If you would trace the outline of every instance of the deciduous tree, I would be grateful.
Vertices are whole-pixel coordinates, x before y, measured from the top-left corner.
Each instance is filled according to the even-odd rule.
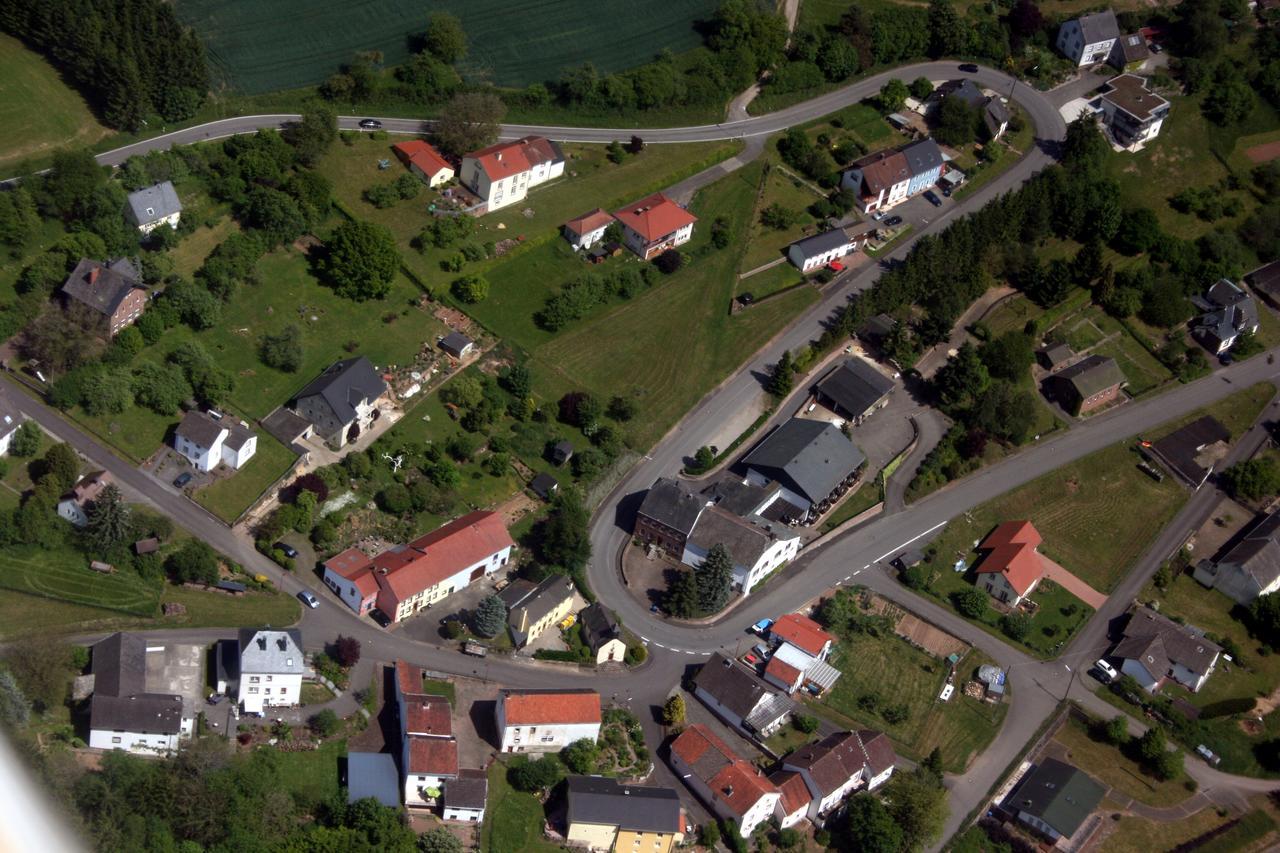
[[[339,295],[359,301],[384,298],[390,290],[391,282],[400,265],[400,256],[393,235],[384,225],[360,221],[349,221],[337,226],[327,244],[328,253],[324,263],[325,272],[335,285],[335,290]]]
[[[497,140],[500,126],[506,111],[504,102],[495,95],[478,92],[463,92],[454,96],[441,113],[436,125],[436,140],[445,151],[457,156],[488,146]]]

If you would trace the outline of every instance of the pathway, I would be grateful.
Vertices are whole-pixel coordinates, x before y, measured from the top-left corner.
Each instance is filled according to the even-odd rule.
[[[1093,588],[1088,584],[1044,554],[1040,554],[1044,568],[1044,577],[1052,580],[1095,610],[1099,610],[1106,604],[1108,597]]]

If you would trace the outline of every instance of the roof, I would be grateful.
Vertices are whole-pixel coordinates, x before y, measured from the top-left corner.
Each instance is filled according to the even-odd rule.
[[[240,669],[243,674],[263,673],[276,674],[303,674],[306,670],[300,632],[296,629],[281,630],[265,629],[241,629],[239,633]]]
[[[656,480],[643,499],[638,513],[679,532],[687,536],[691,533],[705,505],[705,499],[689,491],[679,482],[670,478],[663,477]]]
[[[180,695],[152,693],[146,691],[146,668],[147,640],[141,635],[118,632],[96,643],[92,652],[92,672],[94,676],[94,691],[90,704],[90,726],[95,729],[127,731],[173,735],[181,731],[183,703]]]
[[[803,257],[814,257],[850,245],[852,241],[842,229],[834,229],[792,242],[791,246],[800,249]]]
[[[811,796],[806,783],[799,773],[793,771],[779,770],[770,774],[768,778],[777,787],[781,794],[781,803],[784,815],[791,815],[802,809],[807,807],[811,800]]]
[[[599,693],[589,689],[505,689],[500,691],[499,701],[504,704],[506,725],[553,724],[598,724],[601,720],[601,709]]]
[[[160,544],[159,539],[153,536],[138,540],[134,544],[134,550],[136,554],[141,555],[153,553],[159,550]]]
[[[1082,32],[1083,40],[1086,45],[1119,38],[1119,28],[1114,12],[1108,9],[1103,11],[1085,15],[1077,19]]]
[[[1239,566],[1241,570],[1255,579],[1261,589],[1265,589],[1280,577],[1280,514],[1274,513],[1264,516],[1235,544],[1217,560],[1218,565],[1231,564]]]
[[[393,149],[401,159],[409,164],[418,168],[427,175],[433,177],[443,171],[452,171],[452,167],[434,146],[423,140],[416,139],[394,144]]]
[[[483,770],[473,769],[459,769],[456,779],[446,780],[444,788],[444,805],[449,808],[484,809],[487,799],[487,776]]]
[[[764,698],[774,693],[773,689],[731,659],[718,652],[710,657],[693,679],[694,687],[702,690],[731,712],[744,720],[761,702]]]
[[[689,538],[689,543],[707,552],[717,545],[722,545],[728,551],[733,563],[738,566],[753,567],[777,538],[775,534],[761,526],[746,520],[718,506],[710,506],[700,515]],[[794,537],[794,533],[788,532],[789,536]]]
[[[704,725],[695,723],[687,726],[681,734],[672,741],[669,751],[686,763],[697,776],[705,781],[739,758],[728,745]]]
[[[1206,415],[1162,438],[1152,443],[1151,450],[1167,467],[1194,487],[1198,487],[1205,479],[1216,463],[1227,452],[1225,443],[1230,441],[1230,431],[1212,416]]]
[[[683,832],[680,798],[675,790],[664,788],[621,784],[613,779],[599,777],[569,776],[566,780],[567,802],[567,820],[569,824],[582,823],[611,826],[630,831],[673,834]]]
[[[1132,74],[1122,74],[1107,81],[1108,90],[1103,93],[1103,98],[1139,121],[1145,121],[1153,116],[1156,111],[1170,104],[1166,99],[1148,90],[1145,79]]]
[[[779,488],[776,483],[766,486],[761,486],[729,477],[714,482],[699,493],[707,501],[727,511],[744,518],[754,514],[767,500],[778,492]]]
[[[69,492],[63,496],[62,500],[70,500],[82,506],[96,499],[106,486],[114,482],[111,474],[104,470],[89,472],[78,480]]]
[[[863,182],[869,194],[875,195],[909,179],[911,175],[906,157],[899,151],[884,150],[870,154],[855,161],[850,168],[861,172]]]
[[[24,420],[22,414],[7,401],[0,400],[0,435],[6,435],[14,431],[21,425]]]
[[[611,640],[618,638],[619,634],[618,625],[612,613],[599,602],[595,602],[582,610],[578,615],[586,643],[593,652]]]
[[[387,390],[386,384],[367,358],[360,356],[335,362],[297,394],[297,401],[312,396],[320,396],[334,413],[340,423],[349,423],[356,418],[356,405],[381,397]]]
[[[95,692],[115,696],[144,692],[146,667],[146,640],[141,635],[117,632],[94,644],[92,648],[91,670],[95,677]]]
[[[1259,322],[1257,304],[1251,295],[1228,279],[1222,278],[1209,288],[1203,299],[1192,299],[1205,307],[1219,309],[1212,310],[1197,319],[1195,325],[1214,334],[1221,341],[1234,337],[1239,332],[1256,328]]]
[[[741,816],[764,795],[778,792],[772,783],[750,764],[739,757],[704,724],[691,724],[671,744],[670,750],[689,766],[692,772],[710,788],[713,798],[735,814]]]
[[[350,548],[324,561],[325,568],[352,582],[363,597],[376,595],[378,587],[373,571],[373,563],[368,556],[356,548]]]
[[[533,492],[541,497],[546,498],[558,487],[558,482],[554,477],[547,473],[543,472],[536,475],[530,482],[529,487]]]
[[[882,373],[863,358],[852,357],[846,359],[819,381],[817,388],[818,392],[832,401],[851,416],[860,417],[887,396],[895,387],[894,381]]]
[[[128,204],[136,222],[141,225],[162,220],[176,213],[181,213],[182,205],[171,181],[165,181],[133,192],[128,195]]]
[[[944,162],[942,153],[936,142],[930,137],[911,142],[901,148],[901,152],[906,158],[910,174],[914,177],[927,173],[940,168]]]
[[[447,351],[460,353],[474,344],[473,339],[459,332],[452,332],[439,340],[439,346]]]
[[[1083,400],[1114,386],[1123,385],[1127,380],[1115,360],[1109,356],[1091,355],[1057,373],[1059,379],[1070,384]]]
[[[803,746],[793,752],[784,759],[786,767],[807,770],[824,797],[836,791],[861,774],[864,767],[871,770],[871,775],[876,775],[894,763],[892,747],[888,746],[889,763],[885,764],[884,746],[888,744],[888,739],[883,733],[869,730],[836,732],[816,743]],[[875,762],[864,744],[864,737],[875,744]]]
[[[530,170],[535,166],[545,163],[563,162],[564,156],[557,144],[541,136],[527,136],[517,140],[499,143],[467,154],[465,159],[474,159],[491,181],[497,181]]]
[[[535,583],[523,578],[515,578],[506,587],[497,593],[498,598],[503,601],[509,611],[531,593],[536,587]]]
[[[442,696],[420,694],[422,682],[420,678],[412,692],[405,696],[405,718],[401,722],[404,732],[409,734],[433,736],[437,738],[447,738],[452,736],[451,708],[448,700]]]
[[[1117,46],[1120,52],[1123,64],[1127,65],[1145,60],[1151,55],[1145,39],[1140,33],[1133,33],[1118,37]]]
[[[373,798],[386,807],[398,808],[400,804],[399,776],[393,755],[384,753],[350,752],[347,757],[348,802],[353,802],[366,798]]]
[[[994,135],[1010,120],[1011,116],[1003,101],[997,97],[991,97],[986,100],[983,111],[983,119],[989,131]]]
[[[979,545],[979,549],[988,552],[976,568],[977,574],[992,573],[1001,573],[1019,596],[1025,595],[1044,572],[1043,560],[1036,550],[1043,540],[1029,520],[1004,522],[996,527]]]
[[[105,316],[111,316],[128,295],[135,289],[144,289],[137,272],[127,260],[120,258],[103,263],[92,259],[82,259],[68,277],[61,288],[63,294]]]
[[[458,771],[458,749],[456,740],[452,737],[442,737],[424,736],[409,734],[407,738],[408,744],[408,755],[406,772],[411,773],[448,776],[455,775]]]
[[[789,613],[780,617],[770,628],[771,635],[791,644],[815,657],[820,655],[826,644],[836,639],[822,628],[816,621],[804,615],[793,613]]]
[[[707,783],[713,797],[732,813],[740,817],[745,814],[765,795],[778,793],[777,789],[763,774],[761,770],[745,760],[739,759],[723,769]]]
[[[863,453],[830,422],[793,418],[773,431],[744,458],[744,464],[769,476],[814,503],[822,501],[847,477],[857,470],[865,461]]]
[[[221,419],[216,419],[207,413],[196,410],[187,411],[176,429],[176,435],[187,439],[199,447],[209,449],[217,442],[227,428]]]
[[[1064,362],[1074,356],[1074,352],[1068,344],[1064,343],[1055,343],[1044,346],[1040,351],[1045,357],[1051,366],[1056,366]]]
[[[567,221],[564,226],[568,230],[579,235],[584,235],[601,228],[605,228],[614,221],[614,217],[599,207],[593,210]]]
[[[224,422],[229,434],[224,441],[224,446],[233,451],[239,451],[248,441],[254,437],[254,432],[245,422],[235,419],[227,418]]]
[[[1199,676],[1207,675],[1221,650],[1219,646],[1207,640],[1198,629],[1178,624],[1147,607],[1134,609],[1113,654],[1117,657],[1136,660],[1154,677],[1158,679],[1168,674],[1173,664],[1178,664]]]
[[[1005,807],[1032,815],[1047,824],[1064,837],[1071,837],[1100,803],[1107,789],[1079,769],[1053,758],[1047,758],[1027,773],[1005,802]]]
[[[941,99],[952,97],[958,98],[973,108],[983,107],[986,97],[983,92],[971,79],[966,78],[959,81],[948,81],[935,89],[933,95]]]
[[[422,695],[424,672],[422,668],[401,659],[397,659],[394,664],[397,687],[401,695]]]
[[[432,587],[468,567],[476,564],[514,544],[500,516],[493,512],[476,510],[410,542],[402,550],[384,553],[374,560],[376,570],[388,569],[380,580],[400,601]]]
[[[552,574],[538,584],[510,608],[509,621],[513,626],[519,623],[514,618],[518,611],[522,611],[526,614],[525,625],[533,624],[554,611],[567,600],[573,597],[575,589],[572,579],[564,575]]]
[[[681,228],[696,222],[698,218],[659,191],[615,212],[615,217],[625,225],[638,234],[648,243],[654,242],[675,232]]]
[[[1245,275],[1245,281],[1253,287],[1260,290],[1274,298],[1280,297],[1280,260],[1276,260],[1256,269]]]
[[[802,670],[793,666],[777,656],[772,656],[765,667],[765,673],[789,685],[795,685],[802,674]]]

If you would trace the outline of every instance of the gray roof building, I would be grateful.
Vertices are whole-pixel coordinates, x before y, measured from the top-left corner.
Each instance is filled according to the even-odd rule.
[[[1143,62],[1150,57],[1150,52],[1145,39],[1140,33],[1133,33],[1118,37],[1109,59],[1110,63],[1121,70],[1130,64]]]
[[[509,604],[508,625],[517,645],[523,645],[527,635],[520,629],[521,625],[532,626],[557,609],[566,599],[574,595],[574,586],[571,579],[563,575],[552,574],[517,599],[513,595],[514,603]]]
[[[172,735],[181,732],[183,707],[181,695],[150,693],[146,691],[146,639],[140,635],[119,632],[100,641],[92,648],[92,672],[94,676],[94,691],[90,703],[90,727],[94,729]]]
[[[851,240],[842,229],[834,229],[795,241],[791,245],[799,250],[803,257],[815,257],[851,244]]]
[[[389,753],[350,752],[347,757],[347,770],[348,802],[353,803],[364,798],[373,798],[382,805],[394,808],[400,805],[399,775],[394,757]]]
[[[464,334],[457,332],[452,332],[439,341],[438,346],[443,350],[456,358],[460,358],[470,351],[474,345],[474,341]]]
[[[700,494],[705,500],[735,515],[746,518],[758,513],[774,496],[779,489],[776,483],[769,486],[761,486],[726,477],[703,489]]]
[[[484,810],[487,799],[487,776],[483,770],[473,769],[459,769],[457,778],[445,781],[443,796],[446,808]]]
[[[132,219],[137,225],[142,226],[163,220],[174,214],[181,214],[182,206],[173,184],[167,180],[128,194],[128,205]]]
[[[1098,805],[1106,792],[1106,788],[1079,769],[1053,758],[1047,758],[1026,774],[1003,804],[1005,809],[1032,817],[1051,828],[1058,836],[1071,838]]]
[[[217,440],[230,421],[225,422],[214,418],[207,413],[196,410],[187,411],[182,420],[176,428],[176,434],[187,439],[202,448],[210,448]]]
[[[1211,416],[1206,415],[1162,438],[1152,443],[1150,450],[1169,470],[1193,488],[1197,488],[1203,483],[1215,466],[1227,453],[1231,434],[1221,423]]]
[[[1003,127],[1008,123],[1011,117],[1007,108],[1001,99],[996,96],[987,98],[983,107],[983,120],[988,131],[993,137],[998,135]]]
[[[0,400],[0,436],[7,435],[15,431],[21,426],[25,419],[20,412],[6,401]]]
[[[352,422],[357,417],[356,406],[376,400],[387,392],[387,386],[370,361],[363,356],[337,361],[301,390],[295,398],[299,403],[309,397],[319,397],[332,412],[337,421],[344,424]]]
[[[1280,260],[1276,260],[1246,274],[1244,278],[1249,285],[1275,304],[1280,304]]]
[[[1221,279],[1210,287],[1203,298],[1193,298],[1193,303],[1207,312],[1196,319],[1193,325],[1193,333],[1207,340],[1216,352],[1228,348],[1239,334],[1255,332],[1259,325],[1257,304],[1252,296],[1227,279]]]
[[[689,543],[704,552],[719,544],[727,549],[735,565],[751,568],[777,538],[766,521],[763,526],[744,519],[717,506],[712,506],[703,512],[689,537]]]
[[[841,364],[831,370],[818,384],[816,390],[819,396],[831,404],[832,408],[846,417],[857,420],[863,418],[884,401],[894,390],[895,382],[862,358],[853,357],[844,360]]]
[[[305,674],[306,668],[300,632],[296,629],[281,630],[265,629],[242,629],[238,632],[240,656],[240,673],[290,674]]]
[[[583,632],[584,640],[593,653],[606,643],[611,640],[619,637],[620,631],[618,624],[611,611],[599,602],[594,602],[580,612],[578,616]]]
[[[638,513],[687,536],[691,532],[706,503],[705,499],[687,490],[675,479],[663,477],[656,480],[645,496]]]
[[[930,137],[910,143],[902,148],[901,153],[906,157],[910,174],[915,177],[941,168],[944,161],[941,151],[936,142]]]
[[[1057,374],[1059,379],[1070,384],[1083,400],[1113,386],[1125,384],[1126,379],[1116,361],[1108,356],[1092,355],[1064,369]]]
[[[1261,595],[1272,594],[1280,585],[1280,514],[1272,513],[1262,516],[1216,558],[1203,560],[1195,566],[1194,579],[1207,586],[1217,589],[1243,605],[1248,605]]]
[[[1209,641],[1197,629],[1178,624],[1149,608],[1143,607],[1134,609],[1123,632],[1123,639],[1114,647],[1113,656],[1136,661],[1155,679],[1161,679],[1169,675],[1176,665],[1201,678],[1211,673],[1221,651],[1220,647]]]
[[[133,290],[145,290],[139,273],[127,258],[115,258],[104,263],[90,259],[81,259],[61,288],[62,294],[106,317],[110,317]]]
[[[837,428],[829,422],[792,418],[772,432],[743,459],[744,465],[762,476],[776,481],[792,492],[814,504],[826,499],[840,483],[864,464],[866,456]]]
[[[795,703],[784,694],[775,690],[729,658],[718,652],[710,657],[693,679],[695,692],[703,692],[722,708],[742,720],[747,727],[761,732],[795,709]]]
[[[529,487],[536,495],[544,500],[549,500],[554,493],[558,490],[558,481],[551,475],[544,472],[536,475],[530,482]]]
[[[836,732],[815,743],[802,746],[784,758],[784,766],[789,770],[806,770],[818,787],[821,796],[825,797],[837,791],[866,769],[864,781],[881,774],[896,764],[896,754],[888,737],[883,732],[872,730]]]
[[[568,824],[583,823],[616,827],[625,831],[674,834],[682,833],[684,829],[679,796],[676,791],[665,788],[621,784],[615,780],[601,777],[569,776],[566,780]]]
[[[1104,11],[1083,15],[1078,20],[1084,40],[1086,45],[1119,38],[1119,29],[1115,14],[1112,10],[1108,9]]]

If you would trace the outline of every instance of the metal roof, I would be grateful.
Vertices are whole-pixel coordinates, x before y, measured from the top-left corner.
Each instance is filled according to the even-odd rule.
[[[863,453],[833,425],[824,421],[792,418],[771,433],[744,458],[744,464],[777,481],[814,503],[822,502],[836,486],[865,462]]]
[[[348,803],[352,803],[365,798],[372,798],[385,806],[396,808],[400,805],[399,777],[394,757],[386,753],[350,752],[347,757]]]
[[[831,400],[849,415],[856,418],[862,416],[894,390],[895,382],[863,359],[854,357],[847,359],[828,373],[817,385],[818,392]]]
[[[1032,815],[1047,824],[1064,837],[1071,837],[1102,800],[1107,789],[1082,771],[1056,759],[1048,758],[1026,775],[1005,802],[1005,807]]]

